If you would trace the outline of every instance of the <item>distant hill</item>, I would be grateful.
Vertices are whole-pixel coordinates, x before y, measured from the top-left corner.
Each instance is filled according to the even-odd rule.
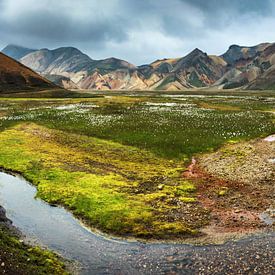
[[[6,47],[3,51],[9,52],[10,56],[17,58],[21,56],[19,61],[53,82],[66,88],[79,89],[118,90],[182,90],[196,88],[207,88],[230,89],[240,88],[251,89],[262,89],[274,87],[274,80],[273,65],[275,65],[275,44],[269,43],[263,43],[252,47],[233,45],[221,56],[213,55],[209,55],[199,49],[194,50],[184,57],[157,60],[149,64],[143,65],[138,67],[126,61],[114,58],[110,58],[102,60],[94,60],[74,47],[64,47],[53,50],[46,49],[36,50],[27,49],[22,47],[10,45]]]
[[[7,46],[2,50],[2,54],[3,53],[8,56],[16,60],[19,60],[26,55],[32,52],[36,51],[37,50],[21,47],[22,46],[12,45],[12,44]]]
[[[72,47],[67,47],[65,48],[61,48],[54,50],[43,49],[32,52],[26,55],[20,59],[20,62],[38,72],[42,74],[53,74],[58,75],[58,74],[62,75],[62,73],[67,72],[68,74],[88,70],[93,62],[89,57],[81,52],[77,49]]]
[[[126,69],[126,70],[135,68],[135,66],[125,61],[114,58],[110,58],[103,60],[94,60],[74,47],[64,47],[53,50],[43,49],[32,52],[19,59],[21,63],[31,68],[42,75],[48,77],[53,74],[55,77],[49,77],[51,80],[56,78],[58,84],[60,84],[60,78],[55,76],[60,76],[70,79],[70,82],[66,81],[66,85],[72,88],[78,87],[81,88],[86,88],[87,78],[90,78],[95,72],[99,72],[101,74],[106,74],[112,71],[122,69]]]
[[[262,52],[268,47],[273,44],[269,43],[263,43],[252,47],[250,47],[235,45],[230,46],[227,52],[221,56],[228,64],[233,66],[237,63],[241,61],[250,61],[254,59],[258,54]]]
[[[225,71],[226,63],[220,61],[218,57],[213,57],[209,56],[205,53],[198,49],[196,49],[184,57],[172,60],[167,60],[157,61],[147,66],[141,66],[139,69],[141,73],[145,75],[145,82],[151,87],[155,89],[162,89],[166,90],[177,89],[185,89],[197,87],[206,87],[214,83],[223,75]],[[154,84],[151,86],[150,80]]]
[[[227,75],[230,77],[223,76],[224,83],[223,88],[227,89],[232,88],[240,88],[242,87],[248,89],[262,89],[262,86],[267,87],[271,87],[273,84],[273,79],[270,72],[272,70],[271,68],[275,63],[275,44],[268,43],[264,43],[253,47],[243,47],[234,45],[230,47],[228,51],[222,56],[229,64]],[[231,74],[231,77],[228,75]]]
[[[7,56],[0,52],[0,92],[15,92],[19,90],[37,90],[57,88],[58,87],[49,81],[50,80],[45,79],[33,71],[22,64],[11,58]]]

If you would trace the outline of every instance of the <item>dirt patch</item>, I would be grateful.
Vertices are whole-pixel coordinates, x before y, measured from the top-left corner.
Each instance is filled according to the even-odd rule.
[[[198,189],[198,199],[202,206],[211,212],[210,224],[201,231],[209,235],[222,234],[242,234],[254,232],[266,228],[272,228],[275,223],[269,223],[264,222],[263,215],[268,209],[274,207],[275,199],[274,201],[275,191],[274,186],[275,182],[274,173],[274,165],[268,161],[275,157],[275,143],[260,139],[249,142],[243,142],[238,144],[228,145],[214,153],[205,155],[193,160],[186,172],[182,175],[196,182]]]
[[[274,175],[274,165],[269,160],[275,158],[275,142],[270,142],[260,139],[250,142],[243,142],[233,145],[227,145],[215,153],[203,156],[198,159],[199,167],[208,173],[217,177],[234,181],[246,183],[252,186],[267,185],[274,185],[275,176]]]
[[[200,176],[200,174],[198,170],[196,168],[195,170],[197,162],[195,158],[192,158],[192,159],[191,163],[183,174],[184,177],[189,178],[199,178]]]

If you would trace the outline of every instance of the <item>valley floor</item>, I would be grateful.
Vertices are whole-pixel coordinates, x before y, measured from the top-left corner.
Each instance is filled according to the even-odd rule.
[[[274,166],[275,142],[263,139],[275,132],[274,117],[275,97],[241,96],[195,96],[173,95],[157,96],[104,96],[88,99],[45,100],[15,99],[1,99],[0,166],[5,169],[18,172],[37,187],[39,197],[52,204],[63,205],[91,227],[120,237],[212,243],[216,243],[249,233],[272,229],[274,225]]]

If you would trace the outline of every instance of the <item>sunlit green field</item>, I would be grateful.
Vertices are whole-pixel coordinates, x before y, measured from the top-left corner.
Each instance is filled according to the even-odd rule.
[[[106,232],[122,235],[165,238],[199,234],[201,228],[209,222],[210,212],[198,203],[196,183],[186,179],[182,176],[192,156],[213,151],[224,144],[266,136],[275,132],[274,116],[275,108],[275,98],[272,93],[264,97],[253,95],[223,96],[219,95],[149,94],[120,94],[114,96],[110,93],[90,98],[56,99],[0,99],[0,166],[19,172],[38,187],[38,195],[49,202],[64,205],[90,225]]]

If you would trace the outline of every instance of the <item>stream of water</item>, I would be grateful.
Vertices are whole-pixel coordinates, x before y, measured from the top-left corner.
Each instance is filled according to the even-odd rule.
[[[240,267],[245,264],[249,265],[250,258],[246,261],[239,256],[244,254],[248,257],[250,252],[254,260],[256,254],[262,250],[269,251],[271,248],[271,254],[267,253],[267,258],[261,258],[261,264],[272,261],[274,245],[274,233],[264,235],[251,238],[247,238],[237,242],[230,242],[224,245],[197,246],[174,244],[146,244],[138,242],[133,242],[121,241],[113,239],[107,239],[102,236],[95,234],[83,227],[79,221],[73,217],[73,215],[61,207],[53,207],[39,199],[35,199],[36,192],[36,188],[30,184],[20,176],[13,176],[9,174],[0,172],[0,203],[7,211],[7,217],[12,220],[14,225],[27,237],[71,260],[79,262],[82,267],[81,273],[87,274],[194,274],[204,270],[214,272],[214,270],[221,272],[230,271],[235,266],[227,264],[228,253],[236,258],[235,264]],[[245,252],[248,248],[249,252]]]

